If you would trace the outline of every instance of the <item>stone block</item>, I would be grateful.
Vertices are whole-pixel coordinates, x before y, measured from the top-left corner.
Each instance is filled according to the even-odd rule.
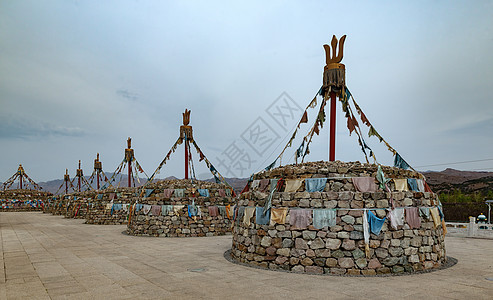
[[[342,239],[349,239],[349,232],[341,231],[337,233],[337,238]]]
[[[346,239],[345,239],[342,244],[342,248],[349,251],[354,250],[356,247],[355,242],[354,240]]]
[[[330,257],[331,255],[331,251],[328,249],[319,249],[315,250],[315,256],[318,257]]]
[[[389,205],[388,200],[384,199],[380,200],[377,200],[376,203],[376,207],[379,208],[385,208],[389,207]],[[377,211],[378,213],[378,210]]]
[[[352,224],[351,225],[355,223],[355,219],[354,217],[349,215],[344,215],[346,216],[342,216],[341,219],[344,222],[348,224]]]
[[[325,248],[325,243],[321,238],[317,237],[311,242],[310,247],[312,249],[318,249]]]
[[[327,258],[325,262],[325,265],[328,267],[336,267],[337,265],[337,259],[333,258]]]
[[[260,246],[267,247],[271,246],[272,238],[269,236],[264,236],[261,240],[260,244],[262,245]]]
[[[282,256],[290,256],[290,249],[288,248],[281,248],[276,250],[276,254]]]
[[[295,248],[297,249],[301,249],[305,250],[309,248],[308,247],[307,243],[304,239],[300,238],[296,238],[295,241]]]
[[[313,265],[313,260],[307,257],[303,259],[302,259],[300,263],[305,266],[309,266]]]
[[[398,264],[400,259],[397,257],[388,257],[382,260],[382,264],[388,267],[394,266],[394,265]]]
[[[354,259],[357,259],[365,257],[365,252],[358,248],[352,251],[352,255]]]
[[[348,269],[353,267],[354,266],[354,262],[352,258],[346,257],[342,257],[338,259],[338,265],[342,268]]]
[[[312,240],[316,238],[316,236],[317,232],[315,231],[310,231],[306,230],[302,232],[303,239],[308,240]]]
[[[351,231],[350,234],[350,239],[355,240],[360,240],[364,238],[363,233],[364,232],[358,231]]]
[[[315,257],[315,253],[314,250],[310,249],[307,249],[305,253],[306,256],[309,257],[313,258]]]
[[[319,266],[306,266],[305,268],[305,272],[311,274],[323,274],[323,268]]]
[[[384,258],[388,257],[389,254],[387,250],[383,248],[377,248],[376,250],[375,248],[375,253],[378,258]]]
[[[304,267],[300,265],[295,265],[297,266],[292,267],[291,271],[297,273],[304,273],[305,269]]]
[[[324,201],[324,207],[327,208],[336,208],[338,203],[336,200],[326,200],[328,201]]]
[[[390,247],[388,250],[389,254],[393,256],[397,256],[398,257],[404,254],[404,250],[402,248],[398,247]]]
[[[291,239],[285,238],[287,239],[283,239],[282,243],[282,247],[285,248],[289,248],[293,247],[294,243],[292,239]]]
[[[326,248],[333,250],[336,250],[340,248],[341,244],[342,243],[340,239],[336,239],[328,238],[326,242]]]
[[[368,263],[368,268],[371,269],[378,269],[382,267],[382,266],[378,259],[376,258],[372,258]]]

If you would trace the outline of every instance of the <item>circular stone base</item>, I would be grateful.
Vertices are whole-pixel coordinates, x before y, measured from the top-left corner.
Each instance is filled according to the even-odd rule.
[[[381,277],[400,276],[420,274],[428,273],[432,272],[446,269],[452,267],[456,265],[458,261],[457,259],[453,257],[447,256],[445,262],[441,266],[437,268],[427,269],[419,271],[410,272],[392,273],[381,274],[373,275],[366,275],[358,274],[360,275],[340,274],[336,274],[326,273],[322,274],[312,273],[302,273],[307,275],[330,276],[357,277]],[[279,268],[277,269],[270,269],[259,266],[249,264],[240,262],[234,259],[231,254],[231,249],[229,249],[222,254],[226,260],[232,263],[256,269],[289,273],[293,273],[300,274],[300,272],[291,271]]]

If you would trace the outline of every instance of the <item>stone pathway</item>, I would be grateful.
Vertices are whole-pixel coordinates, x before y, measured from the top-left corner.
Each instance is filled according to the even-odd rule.
[[[83,220],[76,220],[34,212],[29,213],[1,212],[0,217],[0,299],[223,299],[387,299],[391,298],[406,299],[493,299],[493,240],[446,237],[447,255],[457,258],[459,263],[451,268],[430,273],[406,276],[367,278],[306,275],[259,270],[230,263],[224,259],[223,253],[231,247],[231,236],[199,238],[158,238],[126,236],[122,234],[126,226],[85,225]]]

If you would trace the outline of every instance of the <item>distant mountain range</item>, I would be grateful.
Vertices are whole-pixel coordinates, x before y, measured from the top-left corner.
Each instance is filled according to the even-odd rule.
[[[480,192],[485,194],[489,191],[493,190],[493,172],[485,172],[463,171],[448,168],[442,171],[438,172],[429,171],[421,173],[426,176],[428,182],[433,190],[438,193],[442,192],[453,191],[454,189],[459,190],[465,193]],[[55,193],[62,184],[64,179],[56,179],[51,181],[41,182],[37,182],[45,191]],[[226,182],[238,193],[242,190],[248,181],[248,178],[225,178]],[[118,182],[121,187],[127,186],[127,175],[118,175],[115,182],[111,185],[118,186]],[[142,185],[146,182],[146,178],[140,178],[140,185]],[[114,173],[106,173],[107,178],[111,178]],[[175,176],[171,176],[164,179],[177,179]],[[94,179],[92,186],[96,189],[96,183]],[[213,178],[204,181],[214,182]],[[90,179],[86,175],[85,179]],[[104,182],[100,183],[101,187],[104,183]]]

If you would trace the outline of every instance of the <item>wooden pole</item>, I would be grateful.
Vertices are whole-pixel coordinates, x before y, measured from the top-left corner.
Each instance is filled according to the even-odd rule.
[[[188,173],[189,175],[188,167],[189,169],[188,162],[189,164],[188,158],[189,154],[188,156],[188,148],[189,142],[188,144],[188,139],[185,139],[185,179],[188,179]]]
[[[330,104],[330,135],[329,140],[330,138],[329,145],[329,161],[335,161],[335,154],[336,132],[336,96],[335,92],[330,92],[331,103]]]

